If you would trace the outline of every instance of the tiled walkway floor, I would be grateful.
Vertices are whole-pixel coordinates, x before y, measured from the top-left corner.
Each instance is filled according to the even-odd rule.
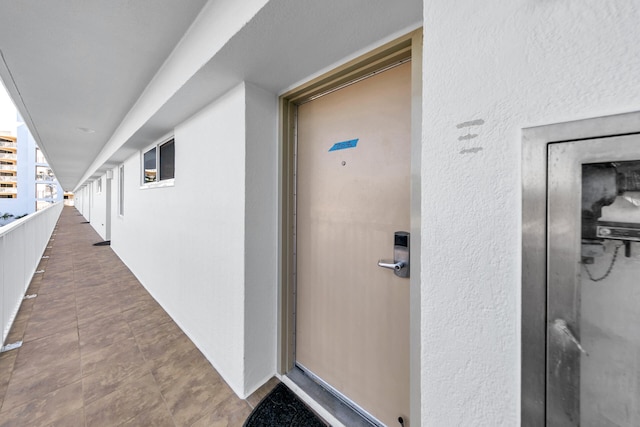
[[[93,246],[100,238],[75,208],[65,207],[45,255],[38,269],[45,271],[34,276],[27,294],[37,294],[36,298],[24,300],[6,343],[24,340],[21,348],[0,354],[0,426],[230,426],[242,425],[256,399],[240,400],[194,345],[147,292],[108,246]]]

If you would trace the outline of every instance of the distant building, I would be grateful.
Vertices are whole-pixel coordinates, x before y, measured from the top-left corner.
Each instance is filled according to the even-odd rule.
[[[45,158],[25,124],[21,123],[17,128],[17,137],[6,135],[0,135],[0,215],[9,213],[14,216],[19,216],[32,213],[45,207],[50,204],[63,200],[63,190],[54,175]]]
[[[17,161],[17,138],[9,135],[0,135],[0,199],[13,199],[17,198],[17,186],[18,182],[16,165]]]

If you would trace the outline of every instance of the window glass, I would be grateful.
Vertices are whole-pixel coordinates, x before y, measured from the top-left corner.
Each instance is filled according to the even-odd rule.
[[[144,174],[142,179],[144,184],[154,183],[166,180],[173,180],[175,176],[175,142],[173,138],[163,143],[158,144],[153,148],[143,153],[143,164]],[[174,184],[169,181],[168,185]]]
[[[160,180],[171,179],[175,178],[174,177],[175,151],[174,145],[174,141],[173,139],[160,146]]]
[[[144,183],[152,182],[156,181],[156,171],[157,173],[156,164],[156,147],[144,153]]]

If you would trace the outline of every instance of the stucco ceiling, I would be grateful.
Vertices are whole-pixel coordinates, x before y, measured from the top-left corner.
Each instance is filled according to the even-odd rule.
[[[207,0],[0,0],[0,76],[65,190],[72,190],[117,164],[145,145],[164,135],[184,120],[240,82],[247,81],[275,94],[344,59],[385,39],[422,23],[422,0],[404,0],[400,2],[388,0],[270,0],[247,22],[182,83],[164,97],[153,111],[139,114],[151,93],[147,87],[185,34],[198,14],[208,14],[226,1]],[[208,38],[215,29],[209,25],[206,29]],[[84,132],[82,128],[93,129],[93,133]]]

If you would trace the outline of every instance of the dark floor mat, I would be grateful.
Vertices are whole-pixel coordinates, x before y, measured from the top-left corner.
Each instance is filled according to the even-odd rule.
[[[326,427],[326,425],[291,391],[284,384],[280,383],[258,404],[244,423],[244,427],[275,427],[279,426],[288,427]]]

